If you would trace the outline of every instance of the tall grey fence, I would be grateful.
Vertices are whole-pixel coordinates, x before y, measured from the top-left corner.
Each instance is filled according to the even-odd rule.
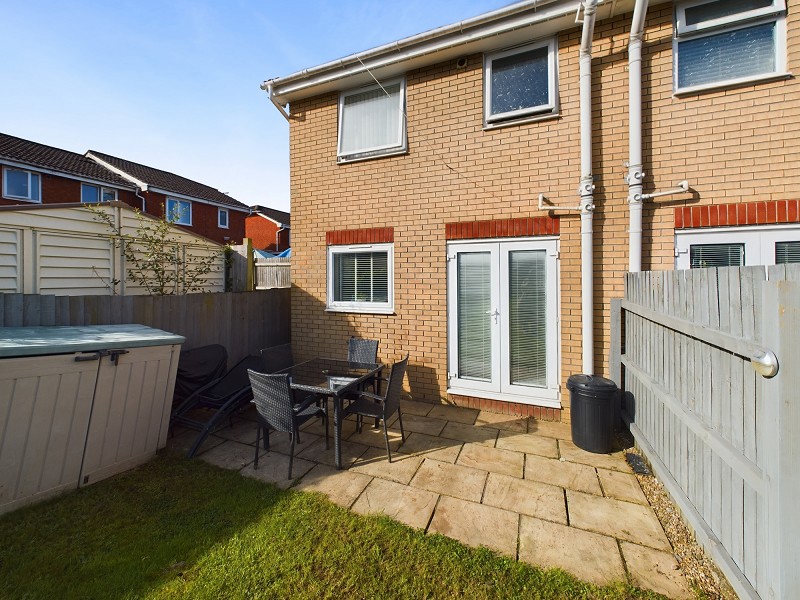
[[[800,550],[800,427],[800,265],[634,273],[626,275],[625,297],[612,303],[611,377],[622,383],[624,415],[637,442],[698,538],[742,598],[800,598],[800,569],[796,568]],[[765,357],[777,357],[778,373],[769,379],[756,370],[757,365],[768,375]]]
[[[261,348],[290,342],[290,289],[277,289],[253,292],[192,294],[175,296],[63,296],[16,294],[0,294],[0,327],[29,326],[96,325],[138,323],[185,336],[186,340],[183,350],[210,344],[221,344],[227,348],[230,365]]]
[[[254,263],[255,281],[255,289],[287,288],[291,287],[291,258],[276,257],[274,258],[257,258]]]

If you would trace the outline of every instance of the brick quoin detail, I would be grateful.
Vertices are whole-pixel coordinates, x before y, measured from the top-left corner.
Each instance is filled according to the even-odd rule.
[[[486,221],[476,221],[446,224],[446,240],[452,240],[532,236],[547,235],[558,235],[560,231],[559,219],[551,217],[529,217],[525,218],[499,219]]]
[[[703,206],[680,207],[675,209],[675,229],[713,227],[791,223],[800,223],[800,200],[779,200],[771,201]]]
[[[394,242],[394,227],[385,227],[383,228],[377,228],[350,230],[332,231],[326,232],[326,241],[327,245],[343,245],[358,244],[381,243],[390,243]]]

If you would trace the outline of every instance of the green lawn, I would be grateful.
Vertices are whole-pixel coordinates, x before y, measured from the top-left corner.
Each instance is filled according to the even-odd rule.
[[[0,597],[9,599],[114,598],[434,598],[654,598],[659,597],[627,586],[599,588],[576,580],[558,570],[544,572],[484,550],[472,549],[439,535],[426,535],[386,519],[355,515],[316,495],[282,490],[203,463],[165,454],[140,469],[0,518]]]

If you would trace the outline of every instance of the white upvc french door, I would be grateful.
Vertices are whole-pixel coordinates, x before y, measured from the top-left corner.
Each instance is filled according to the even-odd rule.
[[[530,241],[463,243],[448,244],[448,263],[449,393],[459,394],[552,407],[558,407],[558,378],[557,239],[539,239]]]

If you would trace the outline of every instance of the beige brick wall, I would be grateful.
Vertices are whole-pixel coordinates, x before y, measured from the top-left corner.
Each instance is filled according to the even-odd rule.
[[[349,334],[381,339],[380,357],[389,362],[410,351],[409,381],[414,398],[433,402],[446,397],[447,350],[445,228],[447,222],[542,216],[536,207],[538,194],[543,191],[555,204],[576,205],[579,174],[578,55],[580,32],[577,28],[558,36],[560,117],[487,131],[482,130],[482,55],[469,56],[466,68],[457,68],[455,60],[407,73],[408,154],[337,166],[337,94],[333,94],[293,103],[290,131],[293,258],[292,335],[298,356],[344,355]],[[644,213],[643,269],[671,269],[674,263],[674,208],[685,204],[710,204],[798,198],[800,187],[798,132],[800,121],[800,88],[794,79],[705,93],[680,99],[672,95],[672,8],[669,4],[650,8],[644,47],[644,137],[645,191],[668,188],[686,178],[697,194],[647,203]],[[628,263],[626,162],[628,155],[627,47],[631,14],[597,23],[593,60],[595,212],[595,371],[607,374],[610,299],[621,295]],[[395,243],[395,315],[326,313],[326,231],[393,226]],[[564,418],[568,419],[568,394],[564,384],[569,374],[581,372],[580,221],[578,214],[561,215],[561,365]],[[800,71],[800,2],[789,0],[788,70]]]

